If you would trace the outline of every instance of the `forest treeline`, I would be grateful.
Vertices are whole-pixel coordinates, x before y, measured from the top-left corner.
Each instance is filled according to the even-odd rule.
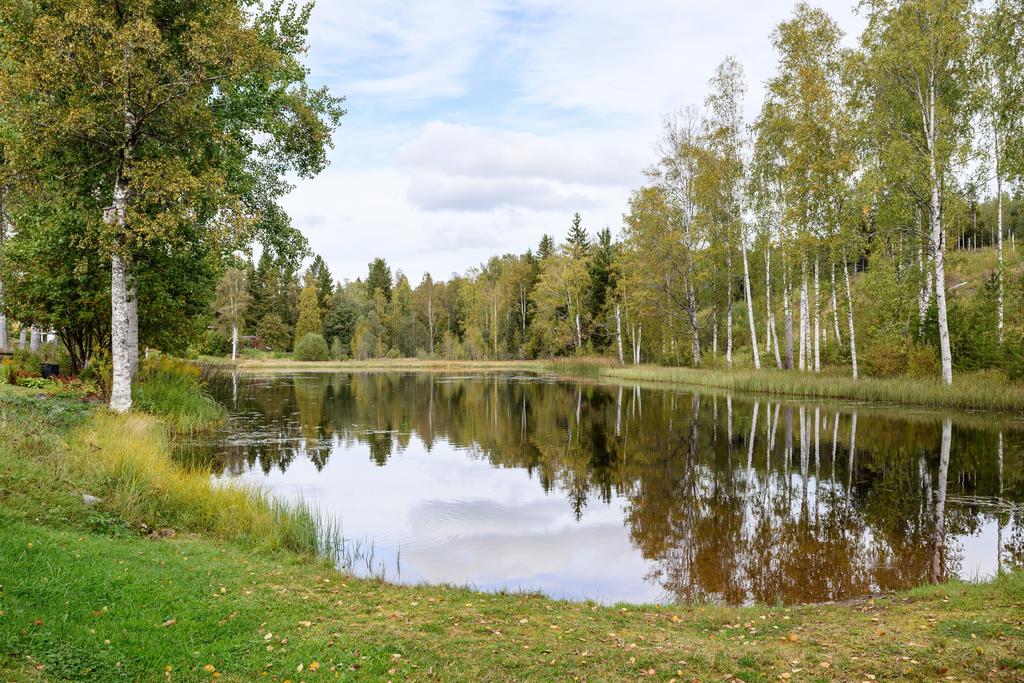
[[[966,1],[919,0],[864,4],[867,25],[856,48],[844,47],[844,35],[827,13],[802,3],[771,35],[779,61],[755,121],[744,121],[746,82],[741,64],[727,57],[712,74],[702,106],[687,107],[667,117],[646,182],[632,194],[620,232],[586,230],[578,213],[559,240],[549,236],[524,253],[499,256],[444,282],[427,277],[415,284],[377,259],[364,277],[334,285],[320,256],[303,275],[267,255],[228,276],[247,289],[245,315],[227,313],[267,348],[286,350],[311,331],[324,337],[313,357],[527,358],[570,354],[606,354],[626,363],[771,366],[816,371],[831,363],[882,375],[906,372],[951,380],[953,369],[1000,368],[1015,377],[1024,374],[1022,285],[1015,240],[1022,220],[1019,186],[1024,166],[1024,2],[1001,0],[986,6]]]
[[[111,368],[111,407],[127,410],[141,347],[180,353],[223,346],[221,335],[305,358],[427,355],[448,358],[510,358],[597,353],[634,363],[775,366],[815,371],[828,364],[846,365],[851,372],[936,374],[951,383],[954,369],[997,368],[1014,377],[1023,373],[1021,282],[1016,253],[1024,144],[1024,0],[887,0],[859,5],[867,26],[852,48],[828,14],[802,3],[770,34],[779,61],[753,122],[744,118],[747,85],[741,64],[728,57],[714,70],[701,103],[667,116],[645,184],[632,194],[621,226],[590,231],[579,217],[524,253],[498,256],[460,276],[414,283],[376,260],[364,278],[337,283],[313,254],[280,205],[290,173],[309,178],[325,167],[334,130],[344,114],[342,98],[307,84],[306,36],[311,7],[218,0],[160,3],[61,0],[0,6],[0,224],[2,232],[0,347],[8,349],[8,316],[19,331],[55,332],[74,372],[95,360]],[[990,261],[971,256],[984,244]]]

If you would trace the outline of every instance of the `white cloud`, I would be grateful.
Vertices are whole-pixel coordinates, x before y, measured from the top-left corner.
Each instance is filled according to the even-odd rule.
[[[407,2],[403,0],[336,0],[318,3],[313,12],[310,31],[311,58],[315,77],[339,85],[345,93],[356,98],[364,96],[416,101],[464,94],[469,86],[467,74],[491,33],[498,27],[495,3],[482,1],[434,0],[427,2]]]
[[[588,188],[534,178],[453,176],[435,173],[419,173],[410,182],[408,197],[416,206],[428,210],[446,210],[484,212],[499,208],[513,208],[572,211],[592,208],[600,204],[600,198],[588,192]]]
[[[526,54],[523,89],[524,97],[532,101],[564,108],[637,115],[645,119],[685,104],[702,104],[713,68],[727,55],[735,56],[744,64],[751,86],[747,110],[750,115],[756,114],[762,83],[772,74],[776,61],[769,38],[776,24],[790,17],[794,2],[698,2],[694,0],[650,0],[625,4],[616,0],[558,0],[554,20],[549,22],[523,46]],[[814,4],[824,7],[847,31],[859,31],[861,22],[852,15],[850,0],[826,0]],[[533,2],[537,8],[551,8],[551,2]]]
[[[520,253],[536,245],[545,232],[562,239],[566,235],[575,203],[568,201],[562,206],[542,206],[528,197],[516,206],[507,204],[474,211],[469,205],[458,211],[453,193],[445,196],[447,206],[427,210],[410,199],[412,186],[424,182],[422,175],[410,177],[395,168],[369,170],[355,169],[330,169],[314,182],[301,183],[284,203],[296,226],[308,236],[312,250],[324,256],[333,274],[339,278],[365,277],[368,262],[379,255],[416,283],[425,271],[440,279],[478,265],[497,253]],[[591,232],[606,225],[617,226],[628,189],[605,189],[588,209],[580,209]],[[496,189],[488,197],[501,198]],[[507,184],[499,191],[508,192]]]
[[[763,83],[777,63],[768,37],[776,24],[792,15],[792,0],[705,3],[694,0],[517,0],[344,0],[323,0],[315,7],[310,29],[312,78],[347,96],[349,113],[336,135],[331,168],[317,179],[300,181],[285,206],[338,277],[362,276],[371,258],[382,255],[414,279],[428,269],[436,278],[463,271],[497,253],[525,251],[546,232],[564,238],[572,212],[579,210],[591,232],[606,225],[618,230],[631,188],[642,182],[641,170],[653,160],[653,147],[664,113],[705,99],[709,75],[725,56],[734,55],[744,64],[750,84],[746,112],[751,118],[759,108]],[[850,11],[852,0],[824,0],[819,3],[854,34],[863,22]]]
[[[418,137],[402,151],[399,159],[405,166],[456,176],[491,178],[543,179],[587,185],[621,185],[636,182],[638,169],[645,161],[644,150],[637,150],[629,136],[605,131],[597,135],[572,133],[543,136],[528,132],[490,129],[433,121],[426,124]]]

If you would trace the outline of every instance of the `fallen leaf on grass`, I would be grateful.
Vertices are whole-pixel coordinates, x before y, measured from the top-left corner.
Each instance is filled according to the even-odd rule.
[[[172,618],[167,620],[163,622],[162,626],[165,627],[169,627],[175,624],[176,623],[176,619]]]

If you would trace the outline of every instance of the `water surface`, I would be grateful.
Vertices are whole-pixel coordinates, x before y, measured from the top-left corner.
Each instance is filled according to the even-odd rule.
[[[572,599],[642,602],[798,603],[848,599],[955,577],[981,579],[1024,561],[1024,425],[996,414],[957,415],[862,405],[743,399],[668,389],[567,382],[534,376],[373,373],[243,375],[224,430],[182,447],[182,456],[212,463],[217,477],[258,483],[280,496],[305,499],[340,520],[347,545],[339,563],[358,574],[384,575],[392,581],[467,584],[485,590],[529,590]]]

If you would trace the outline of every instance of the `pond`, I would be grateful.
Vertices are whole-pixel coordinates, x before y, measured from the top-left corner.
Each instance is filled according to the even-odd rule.
[[[559,381],[549,377],[494,374],[461,376],[414,373],[298,373],[239,377],[238,393],[224,398],[233,409],[224,429],[180,446],[180,457],[210,465],[216,478],[255,483],[282,497],[305,500],[339,521],[346,541],[337,562],[352,572],[407,583],[447,583],[487,590],[539,591],[553,597],[611,602],[806,603],[849,599],[955,577],[978,580],[1024,561],[1024,423],[1011,417],[982,413],[957,415],[919,409],[745,398],[652,387]]]

